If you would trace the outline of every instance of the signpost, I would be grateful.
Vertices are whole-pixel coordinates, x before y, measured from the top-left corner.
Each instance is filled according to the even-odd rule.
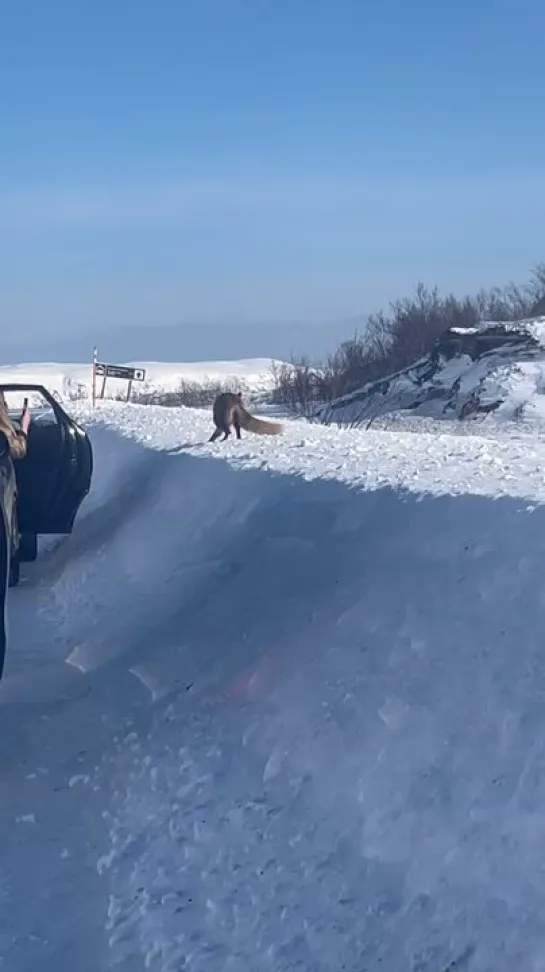
[[[133,381],[145,382],[146,373],[145,369],[130,367],[98,362],[97,357],[97,351],[95,347],[93,354],[93,406],[96,402],[96,380],[97,376],[102,376],[102,385],[100,394],[100,398],[104,399],[107,378],[114,378],[128,381],[127,398],[128,402],[130,399]]]
[[[96,404],[96,369],[98,352],[96,346],[93,349],[93,354],[92,377],[92,402],[93,408]]]

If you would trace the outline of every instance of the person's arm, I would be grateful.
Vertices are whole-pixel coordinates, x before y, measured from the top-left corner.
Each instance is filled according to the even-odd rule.
[[[6,437],[10,454],[12,459],[19,460],[25,458],[27,454],[27,437],[26,433],[27,429],[16,430],[8,418],[0,413],[0,430]]]
[[[14,428],[12,438],[10,442],[10,451],[13,459],[22,459],[26,457],[27,453],[27,434],[21,430],[15,430]]]
[[[26,433],[21,430],[17,430],[12,426],[1,425],[0,430],[5,434],[7,439],[11,457],[18,460],[25,458],[27,454],[27,438]]]

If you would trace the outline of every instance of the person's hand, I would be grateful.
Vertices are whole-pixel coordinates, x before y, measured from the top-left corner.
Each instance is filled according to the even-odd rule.
[[[26,405],[22,413],[20,423],[21,431],[27,436],[31,419],[30,413]]]

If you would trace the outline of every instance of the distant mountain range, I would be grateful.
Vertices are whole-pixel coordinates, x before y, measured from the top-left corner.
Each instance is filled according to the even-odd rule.
[[[0,364],[53,361],[62,362],[84,361],[90,359],[94,343],[98,346],[100,358],[112,361],[143,360],[158,360],[163,362],[215,360],[237,360],[243,358],[265,357],[287,360],[293,355],[304,354],[316,361],[323,360],[343,340],[352,336],[362,320],[355,318],[335,323],[229,324],[187,324],[176,326],[117,327],[109,330],[97,329],[96,334],[42,335],[21,340],[0,337]]]

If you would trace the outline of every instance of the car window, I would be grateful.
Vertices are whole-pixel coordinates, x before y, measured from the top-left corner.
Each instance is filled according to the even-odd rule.
[[[24,390],[5,390],[4,393],[10,417],[16,427],[18,424],[24,404],[25,397],[28,398],[28,405],[32,415],[32,419],[33,423],[44,424],[56,424],[57,420],[53,409],[40,392]]]

